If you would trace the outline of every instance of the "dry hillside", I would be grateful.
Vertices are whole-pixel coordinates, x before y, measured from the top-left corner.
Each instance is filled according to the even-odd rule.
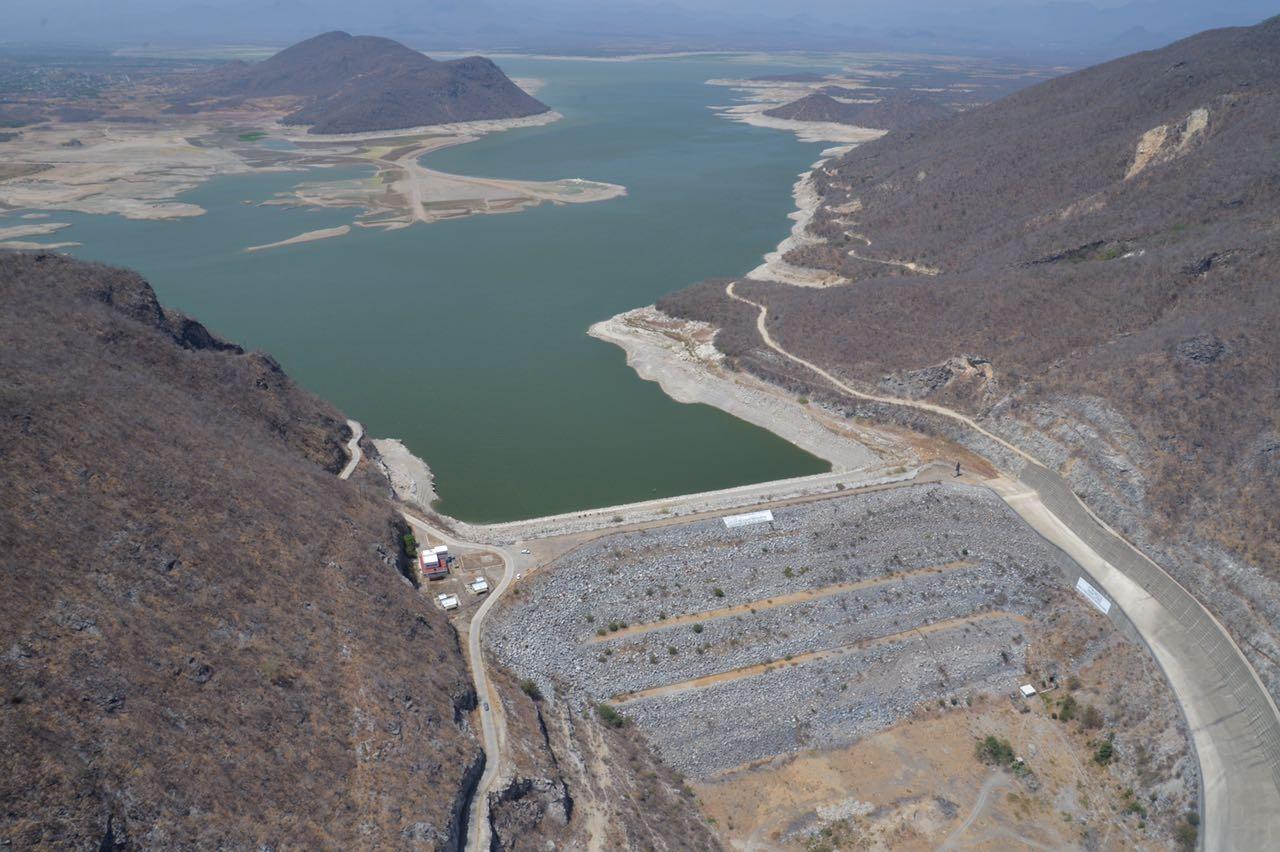
[[[474,56],[439,62],[390,39],[370,36],[355,36],[337,31],[319,35],[292,46],[257,64],[229,63],[202,80],[179,103],[182,111],[254,98],[292,97],[298,100],[296,110],[284,119],[285,123],[311,125],[308,132],[315,134],[349,133],[408,128],[447,123],[522,117],[547,112],[548,108],[515,85],[491,60]]]
[[[811,178],[823,201],[808,229],[815,241],[788,254],[789,262],[836,272],[846,283],[825,290],[744,280],[737,292],[768,305],[771,333],[787,348],[870,390],[934,400],[968,411],[1066,474],[1089,504],[1168,568],[1226,622],[1274,692],[1280,694],[1280,502],[1274,483],[1280,472],[1280,290],[1276,282],[1280,226],[1280,26],[1279,17],[1250,28],[1221,29],[1037,85],[992,104],[867,144],[819,168]],[[742,367],[822,399],[811,375],[786,364],[760,345],[753,308],[726,300],[723,282],[705,282],[662,301],[665,312],[718,323],[717,345]],[[831,404],[853,411],[849,401],[826,397]]]
[[[378,464],[365,462],[348,482],[338,479],[350,433],[340,412],[294,385],[271,358],[222,341],[194,320],[160,306],[150,286],[134,273],[45,254],[0,254],[0,482],[4,483],[0,527],[0,848],[401,848],[456,850],[465,839],[469,806],[486,759],[472,726],[476,697],[455,629],[430,598],[409,584],[401,544],[405,527]],[[569,716],[566,704],[531,698],[499,673],[496,682],[511,723],[505,740],[514,773],[491,796],[495,848],[571,848],[591,840],[652,849],[707,848],[715,844],[688,794],[641,739]],[[364,458],[376,463],[378,453],[366,438]]]
[[[467,717],[475,696],[454,632],[400,574],[396,516],[378,480],[339,481],[346,427],[336,410],[293,385],[272,359],[223,343],[194,321],[160,308],[150,287],[135,274],[46,255],[0,254],[0,413],[0,479],[5,483],[0,528],[4,596],[0,596],[0,844],[17,848],[256,848],[457,847],[464,803],[483,763]]]

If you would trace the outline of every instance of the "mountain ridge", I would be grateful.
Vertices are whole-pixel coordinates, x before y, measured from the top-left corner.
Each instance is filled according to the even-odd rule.
[[[789,350],[875,392],[933,400],[975,417],[1056,465],[1101,517],[1149,551],[1226,623],[1274,695],[1280,694],[1279,499],[1266,483],[1279,473],[1280,293],[1273,282],[1280,175],[1274,140],[1280,137],[1280,17],[1252,27],[1213,30],[1170,45],[1050,80],[979,108],[867,143],[818,167],[808,180],[821,200],[802,245],[784,255],[789,264],[821,270],[846,284],[824,289],[742,279],[736,291],[769,308],[769,330]],[[760,345],[751,311],[726,299],[723,282],[707,282],[664,298],[658,306],[670,314],[717,324],[716,345],[741,367],[850,413],[858,408],[771,359]],[[990,371],[949,369],[956,357],[989,363]]]

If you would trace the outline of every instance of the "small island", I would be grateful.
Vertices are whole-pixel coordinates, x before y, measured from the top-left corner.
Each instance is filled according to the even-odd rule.
[[[406,129],[467,122],[520,118],[549,113],[550,108],[519,88],[497,65],[485,57],[475,56],[440,62],[393,40],[374,36],[355,36],[336,30],[296,44],[259,63],[232,62],[220,67],[194,85],[171,109],[176,112],[240,107],[252,99],[289,98],[290,109],[281,119],[282,125],[306,125],[309,135],[346,134]]]

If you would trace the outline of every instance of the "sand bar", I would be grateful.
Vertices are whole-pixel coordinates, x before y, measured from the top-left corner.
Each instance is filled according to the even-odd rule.
[[[59,250],[67,248],[79,247],[81,244],[77,242],[40,243],[27,241],[14,240],[0,242],[0,249],[22,251],[44,251]]]
[[[0,241],[15,240],[26,237],[50,235],[70,226],[69,223],[42,223],[30,225],[20,225],[0,228]]]
[[[351,228],[348,224],[336,227],[309,231],[284,240],[245,248],[244,252],[256,252],[275,248],[344,236],[350,233]]]

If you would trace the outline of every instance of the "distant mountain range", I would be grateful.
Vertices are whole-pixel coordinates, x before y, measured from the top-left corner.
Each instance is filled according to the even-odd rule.
[[[1252,23],[1275,11],[1274,0],[1234,0],[1226,5],[1199,0],[1075,0],[954,2],[850,3],[845,0],[813,0],[804,4],[780,4],[773,0],[704,0],[698,3],[664,3],[659,0],[561,0],[537,5],[533,15],[527,0],[434,0],[428,3],[376,0],[354,3],[341,0],[131,0],[127,3],[103,3],[98,0],[42,0],[38,3],[7,3],[4,39],[123,45],[288,44],[310,33],[332,29],[393,34],[405,43],[424,48],[457,50],[616,53],[680,50],[765,49],[900,50],[1030,57],[1075,63],[1076,58],[1106,58],[1156,46],[1211,26]],[[1141,27],[1151,31],[1145,43],[1112,44],[1119,34]]]
[[[457,122],[525,117],[547,112],[549,108],[519,88],[490,60],[478,56],[439,62],[390,39],[331,32],[300,42],[259,63],[234,62],[222,67],[197,85],[190,98],[240,99],[291,96],[303,99],[302,105],[286,117],[286,123],[310,125],[310,134],[333,134],[400,129]]]
[[[814,171],[812,182],[823,201],[807,230],[813,242],[786,254],[789,263],[831,272],[849,284],[822,289],[746,280],[736,292],[768,306],[771,335],[790,351],[872,391],[933,400],[968,413],[1058,467],[1100,516],[1135,539],[1226,622],[1274,693],[1280,695],[1280,427],[1280,230],[1280,17],[1252,27],[1217,30],[1042,83],[992,103],[860,146]],[[818,399],[825,391],[811,374],[785,369],[759,341],[754,312],[726,298],[723,282],[709,282],[663,300],[664,311],[720,325],[716,345],[743,367]]]

